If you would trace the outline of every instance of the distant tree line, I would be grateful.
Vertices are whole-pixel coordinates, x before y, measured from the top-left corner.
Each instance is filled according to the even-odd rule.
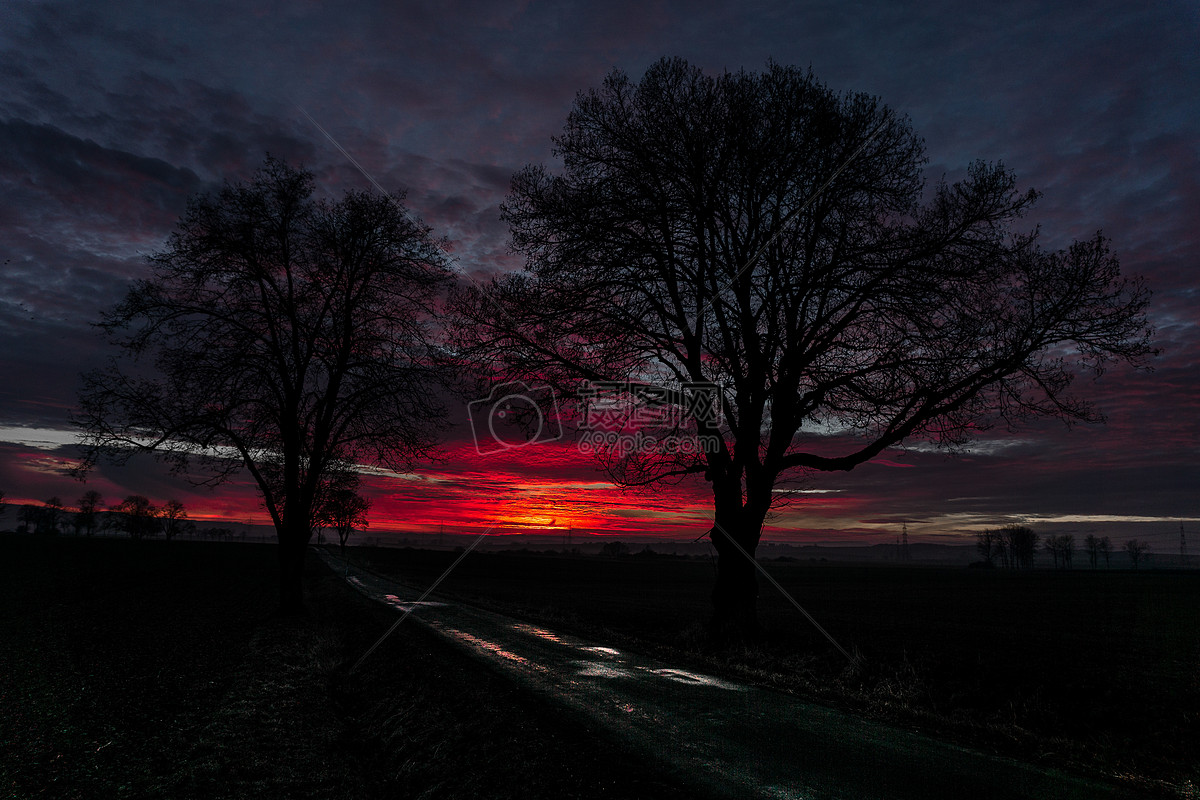
[[[1072,569],[1076,545],[1074,536],[1070,534],[1050,535],[1043,542],[1037,533],[1026,527],[1018,525],[1010,525],[1003,528],[985,530],[976,534],[976,547],[986,566],[999,566],[1009,569],[1025,569],[1034,567],[1034,559],[1039,547],[1050,554],[1055,569]],[[1109,536],[1098,537],[1090,533],[1084,540],[1084,551],[1088,556],[1090,568],[1097,569],[1101,560],[1106,568],[1110,568],[1113,545]],[[1123,546],[1133,568],[1137,569],[1148,555],[1150,545],[1137,539],[1130,539]]]
[[[607,542],[601,547],[599,552],[601,556],[614,558],[624,556],[630,554],[630,548],[624,543],[618,540]]]
[[[1016,525],[1010,525],[1000,529],[988,529],[977,534],[977,547],[986,564],[994,566],[997,564],[1008,569],[1032,568],[1039,541],[1039,535],[1027,527]]]
[[[94,490],[88,490],[78,499],[76,511],[69,510],[58,496],[50,497],[40,505],[24,505],[19,508],[17,532],[44,535],[55,535],[73,532],[77,536],[92,536],[98,531],[123,533],[136,540],[162,535],[169,541],[180,535],[197,536],[214,540],[232,540],[236,533],[228,527],[211,527],[197,529],[181,500],[170,499],[159,507],[144,495],[130,495],[117,504],[107,507],[101,494]],[[318,533],[323,527],[335,531],[343,549],[354,530],[364,530],[370,526],[367,517],[372,502],[359,494],[357,477],[348,476],[320,500],[315,518]],[[7,510],[4,493],[0,491],[0,518]]]
[[[1051,554],[1055,569],[1069,569],[1073,567],[1073,556],[1075,548],[1074,536],[1070,534],[1052,535],[1047,538],[1043,546],[1045,550]]]
[[[52,496],[39,505],[24,505],[19,509],[17,532],[50,535],[73,532],[76,536],[93,536],[98,530],[115,531],[127,534],[135,540],[163,534],[168,541],[180,534],[190,534],[196,531],[182,502],[172,499],[160,507],[143,495],[131,495],[107,509],[100,493],[89,489],[79,499],[75,511],[69,510],[58,496]],[[0,505],[0,516],[6,510]]]
[[[1085,550],[1088,555],[1090,565],[1092,569],[1097,569],[1099,560],[1102,558],[1104,562],[1105,568],[1110,567],[1110,563],[1112,551],[1112,544],[1110,538],[1106,536],[1102,537],[1097,537],[1090,533],[1085,540]]]

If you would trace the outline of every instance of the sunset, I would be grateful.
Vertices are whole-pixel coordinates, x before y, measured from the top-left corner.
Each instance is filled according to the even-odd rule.
[[[428,755],[459,750],[471,725],[504,727],[544,702],[548,738],[580,708],[635,764],[626,784],[600,791],[600,760],[581,762],[579,782],[560,776],[530,796],[1191,796],[1198,767],[1183,721],[1200,703],[1195,686],[1196,567],[1200,563],[1200,13],[1194,4],[490,3],[228,4],[18,2],[0,14],[0,534],[13,551],[6,618],[17,645],[5,671],[33,675],[44,656],[59,666],[46,686],[0,684],[0,698],[25,697],[6,721],[5,737],[31,752],[33,767],[1,765],[0,787],[27,796],[245,796],[274,756],[246,745],[255,765],[232,768],[207,750],[189,750],[187,768],[154,767],[156,778],[126,778],[137,756],[109,764],[59,759],[63,687],[94,679],[79,655],[89,648],[121,675],[120,656],[149,648],[174,614],[200,615],[163,648],[230,654],[222,710],[242,696],[271,708],[271,690],[248,685],[304,649],[305,674],[335,682],[291,687],[332,727],[310,738],[365,736],[371,764],[354,762],[355,792],[454,797],[509,783]],[[369,716],[385,693],[426,692],[418,677],[387,678],[387,658],[506,697],[483,724],[478,701],[431,700],[406,723],[444,737],[397,751],[390,722]],[[200,702],[195,676],[182,670],[157,702],[210,709],[176,719],[179,740],[253,739],[265,728],[238,726]],[[857,773],[847,744],[828,758],[772,752],[772,741],[823,742],[865,720],[889,748],[876,768]],[[789,728],[807,710],[707,722],[694,710],[744,692],[764,709],[837,708],[838,717]],[[72,748],[97,754],[137,718],[118,724],[108,711],[63,726]],[[664,680],[708,694],[651,705],[609,686]],[[687,750],[657,755],[655,719],[698,748],[731,753],[703,762]],[[172,612],[186,590],[210,595],[220,608]],[[348,767],[269,784],[279,797]],[[1140,669],[1155,686],[1139,713],[1131,686]],[[179,741],[138,738],[131,748],[175,753]],[[542,774],[530,751],[512,760]]]
[[[0,397],[4,457],[0,482],[14,503],[82,492],[66,476],[77,375],[107,356],[90,326],[146,268],[143,256],[160,248],[191,193],[248,176],[266,151],[312,168],[325,195],[371,185],[304,115],[311,115],[382,187],[408,191],[408,204],[450,245],[458,270],[477,277],[516,267],[498,211],[512,174],[529,162],[546,162],[575,92],[597,85],[614,65],[633,74],[664,53],[685,53],[705,69],[760,68],[767,59],[812,66],[833,88],[871,91],[912,119],[930,154],[927,180],[956,176],[975,158],[999,159],[1016,172],[1020,187],[1044,193],[1028,220],[1052,247],[1103,229],[1126,273],[1143,275],[1154,292],[1150,313],[1163,353],[1149,374],[1116,369],[1085,391],[1108,423],[1066,430],[1060,423],[990,431],[961,456],[893,448],[869,466],[846,475],[812,477],[810,488],[837,491],[812,495],[768,527],[767,537],[873,542],[904,521],[916,538],[973,533],[977,525],[1056,521],[1096,513],[1098,529],[1168,542],[1181,521],[1196,523],[1196,333],[1194,305],[1197,201],[1193,108],[1183,100],[1196,65],[1185,34],[1196,25],[1194,9],[1169,4],[1137,17],[1090,7],[1070,22],[1032,25],[1017,7],[1008,7],[994,32],[914,14],[846,19],[762,10],[730,29],[721,13],[690,14],[684,27],[670,9],[588,12],[569,23],[546,10],[407,12],[369,22],[344,10],[289,12],[266,28],[220,14],[199,25],[173,23],[165,6],[92,17],[89,12],[35,4],[9,16],[5,129],[6,235],[3,337],[8,387]],[[678,487],[687,508],[653,514],[661,500],[621,491],[569,444],[474,457],[464,401],[457,400],[444,465],[421,464],[405,480],[370,478],[378,529],[425,531],[438,524],[527,526],[562,507],[580,529],[699,537],[705,530],[703,484]],[[149,462],[91,477],[103,495],[187,496],[197,513],[267,520],[252,491],[197,492]],[[560,491],[562,473],[595,488],[580,493]],[[367,38],[340,49],[338,30]],[[1046,38],[1058,27],[1075,32],[1063,41]],[[1108,55],[1118,41],[1123,57],[1120,69]],[[570,36],[570,48],[555,44],[554,31]]]

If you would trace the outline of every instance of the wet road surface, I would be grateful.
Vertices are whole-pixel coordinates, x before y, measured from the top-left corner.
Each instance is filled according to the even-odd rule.
[[[318,550],[329,566],[363,594],[411,615],[403,624],[421,624],[536,693],[580,713],[672,771],[730,797],[883,799],[902,798],[1030,798],[1034,800],[1139,797],[1097,782],[960,747],[796,699],[790,695],[709,676],[455,602],[440,602],[434,596],[416,605],[425,587],[409,587],[345,564],[334,554]]]

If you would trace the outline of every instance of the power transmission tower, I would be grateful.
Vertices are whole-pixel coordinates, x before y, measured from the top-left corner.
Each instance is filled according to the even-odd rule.
[[[901,556],[902,560],[906,561],[910,560],[910,555],[908,541],[907,525],[905,522],[902,530],[901,543]]]

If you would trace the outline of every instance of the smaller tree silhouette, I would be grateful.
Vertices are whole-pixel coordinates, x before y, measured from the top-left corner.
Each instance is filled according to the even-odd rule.
[[[980,532],[976,534],[977,541],[976,546],[981,556],[989,566],[993,566],[996,558],[1001,556],[1000,549],[1000,543],[1001,535],[999,530],[989,529]]]
[[[98,511],[103,505],[102,495],[97,490],[88,490],[78,500],[78,510],[74,518],[74,525],[77,536],[81,533],[87,536],[92,536],[95,531]]]
[[[59,527],[63,517],[64,506],[60,498],[56,496],[52,496],[45,501],[37,520],[37,531],[43,534],[54,535],[59,532]]]
[[[331,490],[317,518],[319,523],[334,529],[337,533],[342,553],[344,554],[349,535],[356,529],[366,529],[369,525],[367,514],[371,506],[371,500],[360,495],[353,488],[342,487]]]
[[[129,534],[132,539],[137,540],[154,535],[159,529],[158,509],[143,495],[131,495],[112,509],[117,513],[116,523],[120,529]]]
[[[1100,539],[1093,534],[1088,534],[1084,541],[1084,548],[1088,555],[1090,566],[1093,570],[1097,568],[1100,551]]]
[[[1058,536],[1052,535],[1047,537],[1043,544],[1043,549],[1051,554],[1054,568],[1058,570],[1059,562],[1059,545]]]
[[[608,557],[619,557],[628,554],[630,551],[629,547],[622,542],[618,540],[608,542],[603,545],[600,550],[600,555]]]
[[[1007,541],[1002,531],[995,531],[996,537],[994,544],[997,559],[999,560],[1001,566],[1007,569],[1012,568],[1012,558]]]
[[[434,317],[440,294],[453,282],[448,260],[429,228],[406,213],[400,197],[348,191],[340,201],[319,198],[313,173],[270,157],[250,180],[193,197],[165,247],[148,258],[153,270],[102,317],[100,325],[120,354],[84,376],[76,416],[83,452],[76,475],[84,475],[101,460],[122,464],[138,452],[153,452],[177,469],[217,485],[244,468],[251,476],[274,526],[279,547],[279,607],[284,614],[302,613],[305,555],[321,491],[333,471],[364,461],[403,471],[430,455],[445,413],[434,389],[441,379],[433,357]]]
[[[1047,536],[1043,548],[1052,554],[1055,569],[1070,569],[1073,565],[1073,555],[1075,547],[1073,535],[1069,534]]]
[[[41,509],[35,506],[27,505],[23,505],[19,508],[17,517],[18,521],[18,532],[25,533],[32,531],[36,531],[41,517]]]
[[[1137,539],[1130,539],[1124,543],[1124,548],[1131,562],[1133,569],[1138,569],[1140,563],[1147,555],[1149,551],[1149,545]]]
[[[1006,565],[1013,569],[1032,568],[1039,541],[1039,535],[1027,527],[1019,525],[1009,525],[1002,529],[1001,533],[1004,540],[1004,549],[1007,554]]]
[[[0,517],[4,516],[7,510],[7,506],[4,501],[5,495],[4,491],[0,491]]]
[[[1105,563],[1106,569],[1111,567],[1110,566],[1111,555],[1113,551],[1113,547],[1110,537],[1104,536],[1099,541],[1097,548]]]
[[[188,518],[184,505],[175,498],[167,501],[160,511],[161,525],[165,538],[169,541],[183,529]]]

